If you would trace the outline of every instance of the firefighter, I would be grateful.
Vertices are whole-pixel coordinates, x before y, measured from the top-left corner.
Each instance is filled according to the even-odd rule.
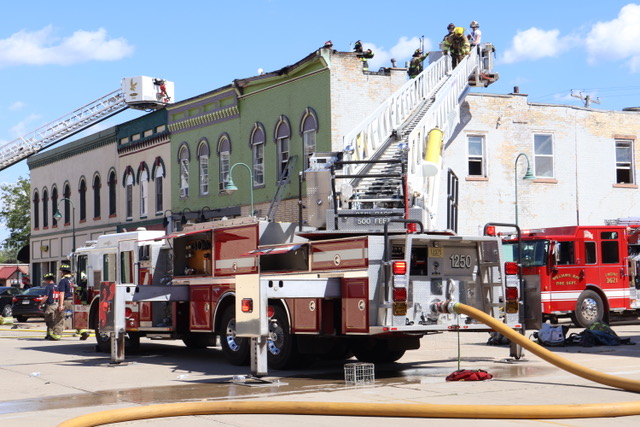
[[[481,40],[482,34],[480,29],[479,31],[479,26],[478,22],[474,20],[470,23],[470,27],[472,30],[468,37],[470,44],[470,49],[477,48],[479,53],[479,46],[481,42]]]
[[[423,54],[421,49],[417,49],[414,53],[410,62],[408,73],[410,78],[414,78],[423,71],[423,62],[428,56],[430,52]]]
[[[63,310],[64,314],[62,327],[64,329],[72,329],[72,317],[74,300],[73,297],[73,286],[71,281],[72,277],[71,272],[71,267],[67,264],[61,264],[60,268],[61,278],[58,284],[58,291],[63,294]]]
[[[450,23],[447,28],[448,32],[443,38],[442,41],[444,42],[447,37],[453,34],[455,27],[456,26],[452,23]]]
[[[357,54],[356,56],[361,59],[363,66],[363,71],[368,71],[368,59],[374,58],[374,54],[371,49],[364,50],[363,47],[362,42],[359,40],[355,43],[354,50]]]
[[[452,60],[452,70],[456,67],[464,57],[470,53],[470,45],[468,39],[464,36],[464,27],[456,27],[453,33],[445,38],[443,52],[451,56]]]
[[[361,40],[359,40],[355,42],[354,47],[354,52],[359,53],[363,53],[363,46]]]
[[[58,291],[58,287],[55,282],[55,277],[53,273],[46,273],[43,277],[45,285],[45,295],[47,298],[44,303],[45,307],[44,313],[45,321],[47,328],[47,333],[44,339],[56,341],[61,339],[62,332],[62,324],[64,320],[64,316],[62,310],[62,296]]]

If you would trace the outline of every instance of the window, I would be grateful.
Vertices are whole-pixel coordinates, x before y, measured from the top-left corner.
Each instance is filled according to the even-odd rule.
[[[52,223],[52,227],[57,227],[57,221],[54,217],[55,214],[57,210],[58,198],[58,192],[57,187],[53,186],[51,192],[51,201]]]
[[[79,215],[80,213],[79,221],[85,221],[86,219],[86,197],[87,187],[86,182],[84,178],[82,178],[80,182],[79,191],[79,197],[80,201],[79,206]]]
[[[449,169],[447,177],[447,228],[457,233],[458,217],[458,206],[459,182],[458,178],[453,171]]]
[[[140,192],[140,217],[146,217],[148,213],[148,201],[149,195],[148,190],[149,178],[149,174],[146,165],[144,165],[140,172],[139,180]]]
[[[39,220],[40,216],[39,213],[40,203],[39,194],[36,190],[34,193],[33,202],[33,223],[34,229],[39,229]]]
[[[227,134],[223,134],[218,141],[218,147],[217,151],[219,164],[219,190],[224,190],[229,182],[230,162],[230,153],[231,149],[230,142],[229,138]]]
[[[68,183],[66,183],[64,187],[63,198],[65,198],[64,205],[64,224],[67,225],[71,224],[71,212],[72,206],[70,202],[71,194],[71,189]]]
[[[198,149],[199,171],[199,181],[200,195],[207,195],[209,192],[209,170],[208,172],[209,164],[209,146],[206,140],[200,142]]]
[[[252,131],[251,136],[250,144],[252,151],[253,179],[253,186],[264,186],[264,148],[266,139],[266,135],[262,123],[256,123]]]
[[[163,184],[164,172],[164,168],[161,163],[155,170],[155,211],[159,214],[163,213]]]
[[[49,201],[48,192],[46,189],[43,192],[43,200],[42,198],[43,206],[43,210],[42,208],[43,214],[43,228],[48,228],[48,206]]]
[[[116,215],[116,188],[117,180],[115,171],[111,171],[108,177],[109,202],[109,216],[112,217]]]
[[[574,242],[570,241],[562,241],[558,243],[558,265],[571,265],[575,264],[575,255]]]
[[[615,144],[616,150],[616,183],[621,184],[635,184],[633,164],[633,140],[616,140]]]
[[[183,143],[179,150],[178,157],[180,168],[180,197],[185,198],[189,196],[189,161],[190,155],[187,143]]]
[[[552,135],[546,134],[534,134],[534,155],[535,171],[534,173],[537,178],[554,178],[553,144]]]
[[[478,176],[485,177],[485,159],[484,136],[470,135],[467,137],[468,143],[468,176]]]
[[[309,169],[309,159],[316,151],[316,138],[318,127],[317,118],[315,112],[312,108],[308,107],[305,111],[301,123],[301,129],[303,144],[303,170]]]
[[[277,176],[278,182],[285,181],[288,179],[287,172],[287,165],[289,160],[290,150],[290,128],[288,119],[284,116],[280,116],[275,129],[275,139],[277,147]]]
[[[597,262],[596,251],[596,243],[592,241],[586,241],[585,244],[585,263],[588,264],[596,264]]]
[[[126,197],[125,206],[125,217],[129,220],[133,218],[133,190],[134,178],[132,173],[127,173],[125,180],[125,193]]]
[[[94,219],[99,219],[101,215],[101,204],[100,193],[101,183],[99,175],[95,175],[93,183],[93,205],[94,211],[93,215]]]

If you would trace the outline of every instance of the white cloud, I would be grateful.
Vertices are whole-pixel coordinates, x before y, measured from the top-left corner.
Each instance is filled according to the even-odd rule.
[[[32,32],[22,30],[5,39],[0,40],[0,67],[12,66],[25,64],[36,65],[54,64],[59,65],[68,65],[90,61],[108,61],[117,60],[132,54],[133,48],[124,38],[108,39],[106,30],[102,29],[92,32],[80,30],[73,33],[70,37],[60,38],[56,37],[53,26],[48,26],[40,30]]]
[[[16,101],[11,105],[9,106],[9,110],[13,111],[17,111],[22,110],[25,106],[26,105],[24,102],[20,101]]]
[[[39,121],[42,117],[36,114],[31,114],[23,120],[19,122],[10,129],[11,134],[16,137],[20,137],[25,136],[28,132],[32,132],[34,130],[32,124]]]
[[[511,46],[507,49],[502,57],[502,62],[507,64],[530,60],[536,60],[548,57],[555,57],[572,47],[576,43],[576,39],[570,36],[564,37],[560,37],[560,32],[556,29],[547,31],[533,27],[517,33],[512,40]]]
[[[614,60],[626,60],[631,71],[634,72],[640,71],[640,5],[634,4],[629,4],[622,8],[617,18],[607,22],[600,22],[596,23],[587,35],[585,42],[589,64],[594,64]]]
[[[375,71],[382,67],[391,67],[391,59],[396,59],[398,67],[404,67],[406,61],[410,59],[415,50],[421,46],[421,40],[417,37],[409,38],[403,35],[394,46],[387,50],[383,47],[379,47],[371,43],[363,42],[363,49],[372,49],[375,58],[368,60],[370,70]],[[433,43],[428,39],[425,38],[424,43],[424,51],[430,51]]]

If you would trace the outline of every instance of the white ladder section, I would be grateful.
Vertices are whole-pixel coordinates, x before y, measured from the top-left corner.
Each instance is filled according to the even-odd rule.
[[[0,147],[0,170],[3,170],[24,159],[52,145],[126,109],[129,107],[121,90],[116,90],[71,113],[41,127],[30,133]]]

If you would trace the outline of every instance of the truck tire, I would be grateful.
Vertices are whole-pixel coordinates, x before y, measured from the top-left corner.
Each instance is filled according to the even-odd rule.
[[[221,330],[219,331],[220,343],[223,353],[228,362],[237,366],[248,365],[250,360],[250,340],[247,338],[240,338],[236,336],[235,319],[235,306],[230,304],[224,311],[221,318]]]
[[[285,310],[277,304],[274,308],[274,313],[269,322],[269,338],[267,344],[268,356],[268,364],[270,368],[281,370],[289,369],[293,369],[301,366],[306,359],[303,359],[298,351],[295,336],[290,333],[289,322]]]
[[[599,294],[592,290],[585,290],[580,295],[576,303],[576,307],[575,311],[572,315],[572,319],[575,325],[582,328],[586,328],[596,321],[602,321],[605,316],[605,309],[603,301]]]

